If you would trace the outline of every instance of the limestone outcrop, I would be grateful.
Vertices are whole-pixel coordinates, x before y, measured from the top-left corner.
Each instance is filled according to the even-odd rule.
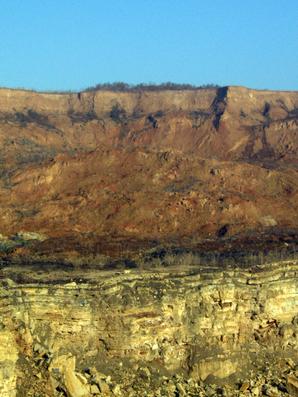
[[[257,91],[241,87],[223,87],[210,89],[162,90],[135,89],[130,92],[90,91],[75,93],[41,93],[0,88],[0,397],[122,397],[235,396],[297,396],[298,284],[297,280],[298,218],[298,92]]]
[[[182,269],[169,268],[149,271],[131,270],[112,272],[92,272],[88,275],[85,270],[68,273],[69,280],[59,281],[59,272],[45,273],[42,282],[16,283],[12,280],[19,271],[14,268],[2,269],[1,290],[1,347],[0,356],[1,396],[6,397],[25,395],[58,396],[63,390],[69,397],[85,397],[98,394],[96,387],[100,390],[106,387],[106,393],[101,395],[138,396],[137,384],[156,380],[157,384],[147,391],[147,396],[155,396],[163,376],[169,379],[176,374],[193,382],[214,383],[214,379],[229,385],[229,379],[256,379],[257,374],[270,368],[283,385],[281,374],[284,365],[285,377],[290,369],[288,361],[293,363],[289,381],[291,391],[295,388],[294,372],[297,361],[298,303],[297,262],[290,261],[261,266],[257,269],[214,268],[194,267]],[[124,378],[125,370],[131,373],[130,379]],[[75,275],[77,281],[71,281]]]

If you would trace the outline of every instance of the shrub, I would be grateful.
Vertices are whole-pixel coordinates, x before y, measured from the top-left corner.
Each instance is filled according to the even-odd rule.
[[[101,91],[126,92],[153,91],[174,90],[187,90],[210,89],[216,89],[220,87],[215,84],[207,84],[198,86],[190,84],[167,82],[159,84],[149,83],[142,83],[134,85],[133,84],[129,84],[122,82],[116,82],[114,83],[104,83],[89,87],[85,89],[85,92],[92,91]]]
[[[126,117],[126,113],[124,109],[120,107],[120,105],[119,104],[115,104],[112,108],[110,112],[110,116],[113,121],[117,123],[121,123],[121,122],[125,121]]]

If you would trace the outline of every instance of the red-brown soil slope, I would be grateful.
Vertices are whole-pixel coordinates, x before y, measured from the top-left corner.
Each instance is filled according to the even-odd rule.
[[[0,159],[1,163],[0,200],[1,234],[12,235],[22,231],[39,232],[53,238],[65,239],[71,236],[83,236],[91,232],[94,239],[120,237],[124,239],[189,240],[196,241],[247,232],[261,232],[268,229],[295,229],[298,224],[298,92],[255,91],[240,87],[225,87],[218,89],[181,91],[131,92],[84,92],[76,94],[44,94],[24,91],[0,90]]]

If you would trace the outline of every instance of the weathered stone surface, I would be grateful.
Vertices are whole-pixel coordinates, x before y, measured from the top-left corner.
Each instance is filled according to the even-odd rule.
[[[287,387],[289,392],[291,396],[296,397],[298,396],[298,378],[296,376],[292,375],[289,375],[287,379]]]
[[[2,329],[0,333],[0,393],[1,397],[14,397],[16,394],[17,368],[16,367],[18,356],[18,351],[15,339],[14,333],[9,329]]]
[[[68,396],[71,397],[90,397],[90,394],[86,386],[87,380],[80,374],[76,374],[75,370],[76,368],[76,358],[73,356],[68,356],[62,355],[64,356],[59,356],[55,357],[50,366],[49,371],[57,372],[57,371],[61,374],[63,383]]]
[[[79,255],[83,252],[102,254],[100,243],[103,237],[117,236],[127,243],[132,239],[184,240],[197,242],[201,239],[254,231],[258,233],[271,228],[296,228],[298,223],[297,176],[298,92],[279,92],[250,90],[242,87],[224,87],[219,89],[120,93],[99,91],[59,95],[0,89],[0,153],[2,167],[0,178],[1,205],[0,209],[1,233],[7,237],[23,231],[23,236],[49,236],[49,250]],[[46,244],[37,243],[26,249],[19,247],[19,256],[38,251],[37,246],[45,248]],[[89,245],[82,249],[87,232]],[[3,243],[3,250],[8,251],[12,248]]]
[[[14,396],[21,390],[27,390],[29,396],[30,386],[18,374],[28,370],[42,375],[35,378],[35,388],[41,382],[53,385],[51,378],[71,397],[91,395],[90,385],[95,384],[102,393],[123,396],[132,385],[143,384],[154,388],[164,374],[174,374],[181,371],[182,377],[175,381],[173,391],[180,384],[180,394],[203,379],[206,383],[211,376],[219,380],[231,377],[254,376],[266,365],[264,360],[268,360],[268,367],[281,368],[282,360],[288,360],[285,371],[294,371],[297,360],[297,326],[296,322],[298,293],[297,277],[298,263],[292,261],[263,266],[258,273],[245,269],[210,270],[202,268],[142,271],[92,272],[92,283],[55,281],[54,275],[45,276],[43,284],[7,284],[4,279],[1,289],[7,298],[2,298],[2,320],[5,327],[0,331],[1,347],[0,353],[2,388],[2,396]],[[194,380],[189,383],[180,383],[186,373]],[[252,384],[249,391],[255,396],[260,386]],[[56,390],[51,387],[51,397]],[[144,394],[135,390],[136,396]]]
[[[297,305],[297,261],[284,261],[295,256],[297,249],[298,199],[297,179],[298,141],[298,93],[249,90],[241,87],[223,87],[218,89],[182,91],[92,92],[56,95],[13,90],[0,90],[0,219],[0,395],[4,397],[33,397],[134,396],[161,397],[182,395],[199,396],[287,395],[287,389],[295,386],[298,326]]]

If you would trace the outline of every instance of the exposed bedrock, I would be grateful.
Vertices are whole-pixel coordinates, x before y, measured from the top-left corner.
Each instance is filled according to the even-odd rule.
[[[257,91],[239,87],[223,87],[218,89],[115,92],[99,91],[64,94],[50,94],[0,89],[0,393],[0,397],[89,397],[97,395],[134,397],[223,396],[284,396],[297,393],[298,262],[283,259],[295,258],[297,243],[298,205],[298,92]],[[214,383],[221,387],[221,382],[237,385],[237,393],[204,388]]]
[[[167,241],[184,238],[196,242],[203,238],[216,238],[221,227],[228,224],[226,236],[234,236],[240,233],[266,231],[269,226],[284,230],[297,228],[298,200],[297,170],[298,148],[298,92],[256,90],[229,86],[216,89],[174,90],[120,92],[98,91],[64,94],[50,94],[16,90],[0,89],[0,210],[1,226],[0,233],[8,237],[22,231],[41,233],[51,238],[59,238],[66,251],[76,251],[74,245],[66,245],[70,238],[77,238],[82,244],[85,233],[93,233],[94,246],[102,237],[121,236],[125,239],[152,239]]]
[[[297,261],[288,261],[259,267],[254,269],[209,269],[205,268],[173,269],[163,269],[151,271],[129,270],[114,272],[95,272],[92,276],[92,283],[70,281],[66,283],[54,278],[43,283],[17,284],[4,276],[1,281],[0,384],[0,396],[5,397],[38,395],[53,396],[64,390],[71,397],[96,395],[96,385],[88,380],[92,371],[112,377],[118,367],[132,368],[131,383],[137,372],[136,368],[145,368],[150,373],[153,367],[162,374],[174,374],[181,373],[195,380],[205,380],[212,376],[219,379],[235,376],[247,376],[250,370],[257,371],[267,365],[266,361],[280,363],[284,360],[297,360],[298,315],[297,308],[298,300]],[[111,393],[101,395],[129,395],[110,384]],[[32,393],[40,387],[44,394]]]

